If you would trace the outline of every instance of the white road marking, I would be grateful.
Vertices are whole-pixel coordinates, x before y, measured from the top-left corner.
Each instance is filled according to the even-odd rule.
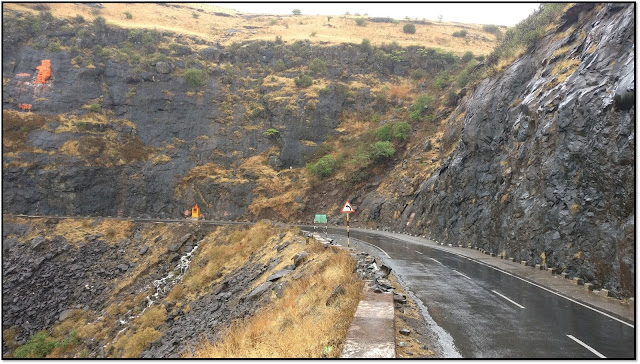
[[[371,244],[365,241],[358,239],[352,238],[355,240],[357,240],[365,244],[369,245],[378,249],[383,252],[386,256],[386,257],[390,259],[391,257],[381,248],[373,244]]]
[[[525,307],[519,304],[503,295],[494,290],[492,290],[492,292],[500,296],[506,300],[523,309],[525,308]]]
[[[532,282],[510,273],[500,269],[479,261],[470,258],[458,253],[450,252],[449,250],[441,249],[446,251],[452,254],[462,257],[466,259],[488,267],[495,270],[513,277],[549,292],[560,297],[582,306],[619,322],[632,328],[635,328],[634,324],[631,324],[608,314],[592,307],[591,307],[573,299],[551,290],[538,284]]]
[[[454,269],[452,270],[457,273],[470,280],[472,280],[471,278],[460,272]]]
[[[424,254],[418,251],[414,251],[417,253],[421,255],[422,255]]]
[[[580,340],[571,335],[567,334],[567,338],[568,337],[584,347],[596,355],[600,358],[606,358],[606,357],[597,351]]]
[[[441,262],[433,258],[428,258],[430,259],[441,265],[443,265]]]

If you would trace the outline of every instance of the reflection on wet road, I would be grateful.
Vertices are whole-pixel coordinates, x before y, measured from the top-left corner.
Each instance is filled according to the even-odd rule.
[[[625,324],[547,291],[520,279],[467,258],[434,248],[375,232],[352,231],[350,236],[376,246],[386,254],[380,254],[407,286],[426,307],[431,318],[452,337],[457,351],[466,358],[635,358],[635,333],[633,325]],[[345,233],[340,230],[330,229],[337,238]]]

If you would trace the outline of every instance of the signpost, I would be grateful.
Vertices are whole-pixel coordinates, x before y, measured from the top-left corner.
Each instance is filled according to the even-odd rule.
[[[344,205],[341,211],[341,213],[346,213],[347,229],[347,245],[349,248],[350,244],[349,225],[349,214],[355,212],[352,206],[348,200],[346,200]]]
[[[327,234],[328,227],[327,216],[328,215],[320,214],[316,214],[314,218],[314,231],[316,227],[315,224],[318,223],[322,224],[323,222],[325,225],[325,234]]]

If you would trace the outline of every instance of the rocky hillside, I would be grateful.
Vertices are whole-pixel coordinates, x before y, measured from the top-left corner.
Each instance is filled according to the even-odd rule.
[[[373,46],[366,38],[357,44],[319,46],[309,41],[285,42],[280,38],[223,45],[219,41],[163,30],[119,27],[96,15],[90,22],[81,15],[59,19],[47,11],[33,12],[31,8],[3,9],[5,29],[3,36],[3,194],[5,213],[29,213],[62,215],[175,217],[197,202],[209,219],[254,219],[268,217],[289,220],[300,218],[309,184],[305,167],[324,141],[347,132],[344,124],[354,119],[371,119],[374,108],[382,115],[408,103],[413,94],[388,101],[387,92],[399,80],[415,80],[415,89],[430,89],[429,76],[440,75],[446,87],[465,67],[478,62],[470,52],[462,62],[460,56],[442,49],[419,47],[404,48],[396,43]],[[38,65],[50,59],[51,77],[46,83],[36,83]],[[29,105],[31,113],[21,111],[20,105]]]
[[[356,271],[369,278],[373,273],[359,267],[348,252],[307,240],[301,233],[280,224],[263,221],[250,227],[218,227],[188,223],[174,224],[135,223],[110,219],[33,219],[4,217],[3,222],[3,290],[2,301],[3,357],[24,358],[60,357],[75,358],[106,358],[139,357],[162,358],[198,355],[200,348],[226,338],[232,329],[235,334],[242,331],[236,326],[250,323],[253,317],[288,316],[288,321],[274,320],[273,340],[288,341],[293,332],[300,339],[299,331],[305,331],[305,344],[296,345],[296,351],[272,350],[262,355],[281,357],[314,357],[339,355],[343,341],[358,303],[363,284]],[[249,350],[234,348],[234,356],[253,356]],[[332,345],[337,349],[329,354],[322,351],[325,345]]]
[[[608,289],[623,297],[634,296],[635,138],[635,57],[634,6],[626,4],[579,4],[569,8],[554,27],[503,71],[482,81],[461,103],[448,119],[443,139],[456,148],[434,173],[423,179],[396,179],[386,191],[380,189],[361,198],[358,218],[362,221],[428,235],[449,243],[479,246],[486,250],[529,262],[558,268]],[[402,175],[402,167],[398,166],[392,175]],[[385,193],[389,190],[401,193],[394,196]]]

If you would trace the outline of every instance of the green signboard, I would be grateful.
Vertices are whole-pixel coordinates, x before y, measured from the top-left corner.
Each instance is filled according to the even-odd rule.
[[[327,222],[327,215],[317,214],[316,214],[314,218],[314,223],[322,223],[326,224]]]

